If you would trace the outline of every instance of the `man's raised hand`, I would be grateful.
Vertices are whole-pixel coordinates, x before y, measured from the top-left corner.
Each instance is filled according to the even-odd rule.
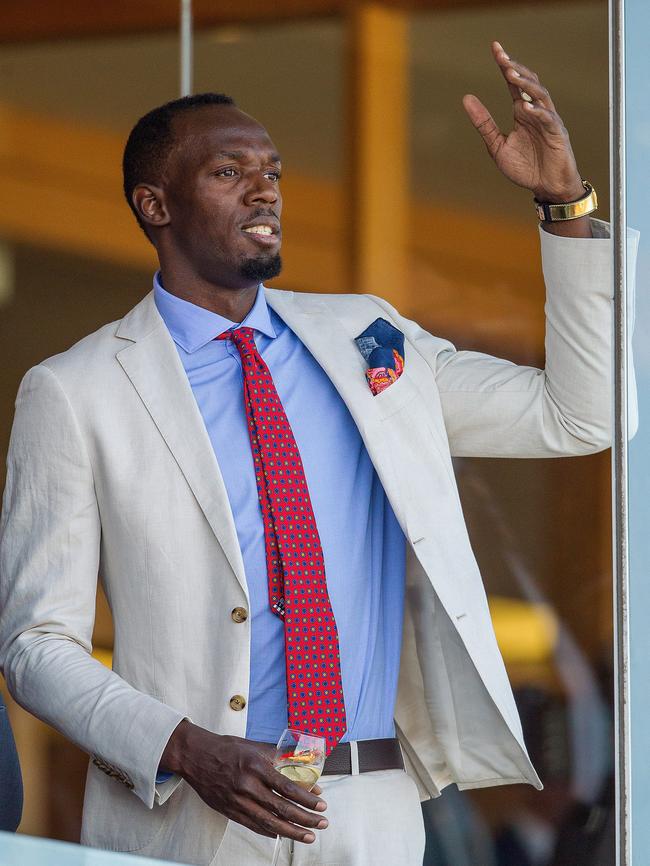
[[[541,84],[537,75],[526,67],[510,58],[498,42],[492,42],[492,54],[507,84],[513,103],[514,126],[507,136],[501,132],[489,111],[476,96],[467,94],[463,99],[463,105],[471,121],[482,137],[487,149],[501,172],[514,183],[532,191],[537,200],[551,202],[566,202],[576,200],[585,194],[567,131],[556,110],[548,90]],[[529,102],[523,94],[528,94]]]

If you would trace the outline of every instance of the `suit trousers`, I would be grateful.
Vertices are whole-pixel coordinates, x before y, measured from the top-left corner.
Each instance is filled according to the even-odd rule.
[[[330,823],[327,829],[315,832],[317,841],[308,845],[283,839],[278,866],[398,866],[422,866],[425,844],[425,834],[419,795],[415,782],[402,770],[387,770],[353,775],[323,776],[319,782],[323,792],[321,796],[329,804],[325,815]],[[271,866],[275,841],[257,834],[230,820],[220,847],[210,866],[233,866],[238,863],[250,866]]]

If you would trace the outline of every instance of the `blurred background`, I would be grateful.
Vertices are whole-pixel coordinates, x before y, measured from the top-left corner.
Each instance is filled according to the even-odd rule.
[[[608,28],[606,0],[574,0],[526,2],[423,0],[363,3],[340,0],[275,0],[271,3],[194,0],[194,91],[221,90],[267,126],[284,159],[284,272],[272,285],[297,291],[370,292],[386,297],[403,313],[460,347],[482,350],[528,364],[543,365],[544,288],[541,274],[537,221],[528,192],[509,185],[494,167],[460,105],[464,93],[478,94],[505,129],[511,122],[511,100],[490,55],[490,40],[499,39],[510,54],[540,74],[569,130],[580,169],[599,191],[601,219],[608,216]],[[497,634],[516,693],[531,754],[546,787],[542,794],[520,785],[461,794],[449,788],[441,799],[424,805],[428,866],[603,866],[614,862],[610,458],[605,455],[548,461],[461,460],[455,464],[472,541],[486,582]],[[18,383],[27,368],[129,310],[150,288],[156,259],[121,196],[121,153],[127,133],[140,115],[179,93],[178,3],[173,0],[117,0],[99,5],[73,0],[4,0],[0,26],[0,332],[0,449],[6,451]],[[23,833],[78,841],[86,756],[7,699],[26,782]],[[112,640],[110,613],[100,590],[94,652],[109,665]]]

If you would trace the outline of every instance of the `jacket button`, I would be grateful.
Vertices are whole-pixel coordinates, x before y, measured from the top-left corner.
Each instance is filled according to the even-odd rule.
[[[241,695],[235,695],[230,698],[229,704],[231,708],[235,711],[239,711],[243,710],[246,705],[246,699]]]
[[[242,623],[246,621],[248,617],[248,613],[246,609],[242,607],[236,607],[231,611],[231,616],[232,620],[236,623]]]

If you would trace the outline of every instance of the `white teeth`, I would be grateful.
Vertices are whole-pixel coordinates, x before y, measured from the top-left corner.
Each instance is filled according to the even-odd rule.
[[[243,229],[246,233],[255,233],[265,235],[272,235],[273,231],[271,227],[266,225],[259,225]]]

